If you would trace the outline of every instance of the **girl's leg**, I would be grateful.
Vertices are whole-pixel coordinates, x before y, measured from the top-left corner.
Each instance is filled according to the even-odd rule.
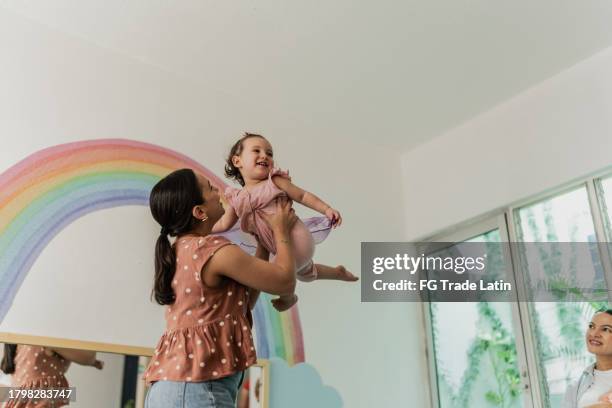
[[[336,280],[352,282],[357,281],[359,278],[346,269],[344,266],[340,265],[333,267],[326,265],[320,264],[316,264],[315,266],[317,270],[317,279],[321,279]]]
[[[292,243],[294,251],[294,255],[296,263],[296,273],[299,280],[308,282],[317,279],[317,271],[313,264],[312,259],[314,252],[315,244],[312,235],[306,226],[302,222],[298,220],[294,226],[291,232]]]
[[[292,238],[296,262],[297,278],[301,281],[309,282],[318,279],[327,279],[353,282],[358,280],[358,278],[341,265],[335,267],[331,267],[327,265],[319,264],[314,264],[312,260],[314,253],[315,244],[312,235],[306,226],[299,220],[292,229]]]

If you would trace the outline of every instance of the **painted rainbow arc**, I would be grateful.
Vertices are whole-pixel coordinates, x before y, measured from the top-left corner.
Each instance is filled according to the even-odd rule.
[[[171,171],[181,168],[189,167],[207,177],[212,183],[223,191],[227,185],[212,172],[192,159],[175,151],[148,143],[122,139],[102,139],[69,143],[55,146],[36,152],[0,174],[0,323],[8,311],[22,283],[33,264],[48,243],[68,225],[80,217],[101,209],[130,205],[148,205],[149,193],[156,182]],[[304,346],[298,310],[296,306],[288,313],[280,314],[272,308],[268,297],[262,297],[253,311],[257,336],[258,355],[263,358],[281,357],[291,364],[304,362]]]

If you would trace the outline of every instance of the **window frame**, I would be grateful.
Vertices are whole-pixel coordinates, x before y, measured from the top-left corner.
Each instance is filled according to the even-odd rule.
[[[508,232],[506,215],[502,213],[470,224],[462,229],[455,229],[447,234],[438,234],[426,242],[461,242],[476,236],[484,234],[493,230],[498,230],[502,242],[508,242]],[[520,312],[517,302],[513,302],[511,306],[512,316],[512,328],[514,332],[518,368],[521,374],[523,391],[522,396],[523,408],[534,408],[532,392],[533,388],[529,381],[528,357],[526,353],[526,348],[522,331]],[[439,389],[435,355],[436,351],[434,346],[433,331],[430,303],[423,304],[424,321],[427,328],[427,344],[426,344],[430,385],[430,391],[432,407],[440,408]],[[509,262],[508,269],[508,276],[516,286],[511,254],[507,253],[505,255]]]
[[[609,168],[520,200],[483,216],[452,226],[425,238],[420,242],[459,242],[495,229],[499,230],[501,242],[518,242],[518,211],[523,208],[581,188],[586,188],[588,202],[597,242],[602,243],[598,247],[607,286],[612,289],[612,257],[607,244],[608,240],[612,240],[612,230],[607,230],[602,204],[604,197],[601,180],[612,177],[612,172]],[[514,331],[517,356],[517,362],[522,379],[524,408],[545,408],[547,405],[542,394],[535,335],[530,318],[530,302],[512,302],[512,326]],[[435,354],[430,303],[422,303],[421,309],[426,330],[426,351],[431,407],[440,408],[440,399]],[[510,275],[519,291],[525,291],[525,283],[520,273],[520,260],[516,253],[511,252],[508,257]],[[609,291],[609,300],[612,304],[612,291]]]

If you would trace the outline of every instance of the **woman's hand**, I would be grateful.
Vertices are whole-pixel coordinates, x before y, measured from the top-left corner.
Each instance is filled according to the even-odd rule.
[[[271,300],[272,305],[277,311],[282,312],[287,310],[292,307],[296,302],[297,304],[298,299],[297,295],[293,294],[286,296],[282,296]]]
[[[279,197],[276,202],[276,208],[275,213],[263,215],[263,217],[273,230],[275,234],[277,233],[288,234],[291,229],[298,219],[297,215],[291,206],[291,201],[284,197]]]

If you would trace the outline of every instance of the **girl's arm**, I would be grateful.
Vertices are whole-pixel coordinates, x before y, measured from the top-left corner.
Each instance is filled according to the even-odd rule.
[[[219,219],[212,229],[212,233],[219,233],[227,231],[233,227],[238,220],[238,217],[233,207],[229,206],[225,211],[224,215]]]
[[[288,179],[281,176],[275,176],[271,179],[277,187],[285,192],[293,200],[326,216],[332,223],[336,227],[341,225],[342,219],[340,213],[315,195],[296,186]]]

